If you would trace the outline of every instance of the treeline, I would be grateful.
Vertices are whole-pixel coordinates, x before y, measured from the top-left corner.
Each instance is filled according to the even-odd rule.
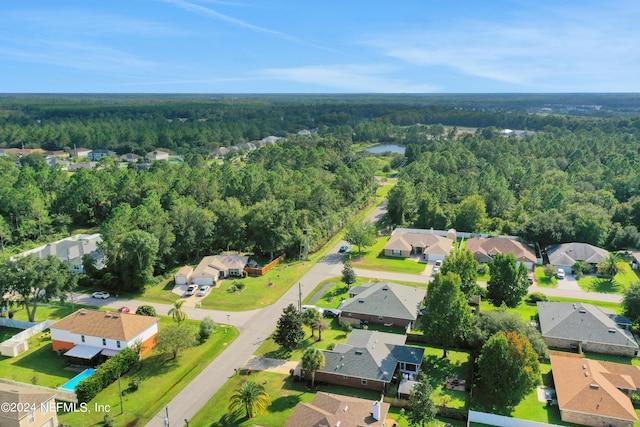
[[[506,128],[539,131],[551,128],[573,131],[599,129],[606,133],[638,131],[640,120],[635,118],[597,120],[565,115],[528,114],[522,107],[540,102],[537,98],[526,101],[515,98],[511,101],[520,107],[514,111],[495,109],[499,102],[508,99],[506,95],[491,101],[489,109],[478,108],[479,99],[451,96],[442,99],[436,96],[353,98],[335,97],[328,100],[316,97],[236,99],[163,97],[67,97],[62,99],[46,97],[0,98],[0,148],[19,147],[69,151],[75,147],[111,149],[119,154],[132,152],[142,154],[161,147],[179,154],[196,153],[206,156],[214,149],[259,139],[270,135],[285,136],[303,129],[318,129],[321,135],[338,133],[340,137],[357,142],[404,142],[402,133],[398,133],[396,127],[416,124]],[[461,106],[451,106],[458,101]]]
[[[82,169],[71,175],[57,168],[51,169],[40,155],[29,155],[19,169],[10,158],[0,157],[0,234],[3,245],[30,240],[46,241],[51,233],[73,227],[100,227],[108,260],[108,268],[100,274],[105,286],[137,289],[144,285],[151,277],[181,263],[196,261],[202,256],[226,250],[252,251],[266,259],[283,252],[299,254],[303,229],[310,229],[312,245],[317,244],[336,231],[355,211],[366,204],[375,190],[375,160],[353,156],[348,145],[334,138],[294,136],[275,146],[267,146],[250,154],[243,163],[211,163],[196,155],[180,166],[158,161],[148,171],[112,166],[96,170]],[[90,266],[86,266],[89,274],[99,275]]]
[[[493,128],[484,128],[473,134],[453,135],[444,133],[428,138],[423,136],[407,146],[407,166],[402,169],[399,183],[389,194],[389,219],[392,224],[442,229],[453,226],[460,231],[502,233],[522,236],[543,246],[559,242],[580,241],[611,249],[640,248],[640,167],[640,133],[624,131],[605,132],[600,129],[574,131],[554,128],[523,138],[504,138]]]

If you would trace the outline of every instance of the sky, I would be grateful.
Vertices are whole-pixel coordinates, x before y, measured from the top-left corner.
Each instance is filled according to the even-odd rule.
[[[640,2],[636,0],[319,0],[63,0],[0,1],[0,93],[555,93],[578,92],[640,92]]]

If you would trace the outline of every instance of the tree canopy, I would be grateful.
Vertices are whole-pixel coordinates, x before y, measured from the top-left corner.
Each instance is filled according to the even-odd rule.
[[[304,331],[302,327],[302,320],[301,315],[297,308],[292,304],[289,304],[283,311],[283,313],[277,323],[276,331],[274,332],[273,337],[275,342],[286,350],[289,351],[293,350],[304,338]]]
[[[487,297],[495,306],[499,306],[504,303],[509,307],[516,307],[527,293],[529,285],[527,278],[527,271],[526,266],[522,263],[518,263],[513,253],[497,253],[493,258],[489,265],[490,271],[490,277],[487,288]]]

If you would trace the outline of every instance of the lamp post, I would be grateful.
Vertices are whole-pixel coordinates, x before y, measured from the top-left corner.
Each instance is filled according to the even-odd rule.
[[[121,414],[123,414],[123,401],[122,397],[121,380],[121,376],[119,373],[118,378],[119,396],[120,402]]]
[[[225,328],[225,332],[226,334],[230,325],[230,314],[227,314],[227,327]]]

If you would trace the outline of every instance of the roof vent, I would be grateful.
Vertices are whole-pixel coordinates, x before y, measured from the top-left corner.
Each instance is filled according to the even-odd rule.
[[[582,367],[583,370],[586,370],[587,367],[586,364],[583,364]]]
[[[579,313],[584,314],[586,313],[586,310],[585,309],[581,309],[580,308]]]
[[[595,383],[591,383],[590,386],[591,389],[597,390],[599,389],[599,385]]]
[[[574,310],[575,308],[576,310],[577,306],[574,302],[573,307]]]
[[[111,316],[111,314],[107,312],[106,314],[105,312],[105,317],[108,318],[112,317]]]
[[[608,331],[610,333],[615,333],[616,331],[615,329],[611,328],[609,328]]]
[[[590,376],[589,375],[589,374],[586,370],[584,373],[585,378],[586,377]]]
[[[116,319],[120,316],[117,315],[113,315],[112,318]]]
[[[382,289],[383,291],[387,291],[390,289],[387,287],[383,287]]]
[[[355,351],[355,354],[358,355],[362,355],[362,351]]]
[[[358,300],[358,303],[362,303],[366,302],[362,299]]]
[[[348,405],[345,405],[344,410],[346,412],[348,408]]]

